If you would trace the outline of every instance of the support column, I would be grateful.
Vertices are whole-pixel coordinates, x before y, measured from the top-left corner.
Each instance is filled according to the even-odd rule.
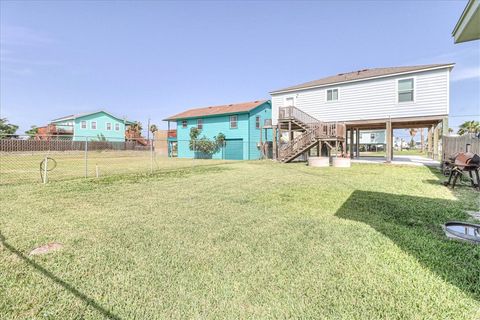
[[[276,160],[277,158],[277,126],[273,126],[272,129],[273,141],[272,145],[273,151],[272,149],[273,155],[273,159]]]
[[[350,140],[349,145],[350,151],[349,149],[350,154],[350,158],[353,159],[354,155],[354,148],[353,150],[354,142],[354,130],[352,127],[350,130]]]
[[[288,133],[289,139],[289,141],[292,141],[293,139],[293,134],[291,126],[291,121],[289,121],[288,126],[289,135]]]
[[[318,143],[316,147],[317,153],[317,157],[320,157],[321,156],[320,152],[321,152],[320,148],[321,142],[318,142]]]
[[[433,153],[432,155],[433,150],[432,145],[433,147],[433,125],[428,128],[427,141],[427,155],[429,158],[433,158]]]
[[[434,160],[438,160],[439,142],[439,126],[438,124],[434,127],[433,132],[433,158]]]
[[[386,162],[389,163],[393,160],[393,132],[391,120],[388,120],[386,123]]]
[[[360,131],[357,127],[356,131],[356,135],[355,139],[356,139],[355,145],[356,153],[356,158],[359,158],[360,156],[359,145],[360,147]]]
[[[450,135],[449,130],[448,117],[444,117],[442,121],[442,126],[441,145],[441,150],[439,153],[439,160],[444,160],[445,146],[445,141],[444,137],[446,137]]]

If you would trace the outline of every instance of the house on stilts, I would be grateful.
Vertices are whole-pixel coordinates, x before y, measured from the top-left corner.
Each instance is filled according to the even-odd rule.
[[[273,150],[274,158],[283,162],[289,162],[312,153],[325,155],[335,153],[358,158],[361,132],[372,130],[385,130],[386,154],[386,161],[390,162],[393,157],[393,129],[428,128],[428,152],[430,157],[438,160],[440,130],[446,135],[448,131],[449,97],[449,77],[454,63],[413,66],[366,69],[336,75],[270,92],[272,105]]]

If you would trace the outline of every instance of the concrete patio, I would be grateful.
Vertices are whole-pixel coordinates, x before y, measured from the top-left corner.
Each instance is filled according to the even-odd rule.
[[[420,156],[410,155],[394,155],[393,159],[389,164],[402,165],[427,166],[432,167],[440,167],[440,161]],[[352,159],[352,163],[366,163],[383,164],[387,163],[384,157],[361,157],[356,159]]]

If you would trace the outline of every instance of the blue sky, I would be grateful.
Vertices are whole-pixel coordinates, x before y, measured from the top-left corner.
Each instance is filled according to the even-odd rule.
[[[55,1],[1,1],[0,22],[1,47],[0,96],[1,116],[20,126],[22,133],[32,125],[42,125],[54,118],[69,114],[105,109],[115,114],[146,123],[148,118],[162,127],[167,127],[160,119],[188,108],[269,98],[268,91],[334,74],[366,68],[452,62],[457,63],[451,75],[451,128],[480,115],[480,41],[454,45],[451,33],[467,1],[436,2],[390,1],[247,2],[214,1],[210,2],[104,1],[65,2]]]

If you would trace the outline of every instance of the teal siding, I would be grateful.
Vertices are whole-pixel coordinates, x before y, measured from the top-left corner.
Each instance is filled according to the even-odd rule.
[[[230,128],[230,115],[225,115],[201,118],[203,121],[203,128],[201,132],[200,137],[206,136],[207,138],[212,139],[220,133],[223,133],[226,137],[226,139],[243,139],[244,142],[248,140],[248,114],[237,114],[237,128]],[[177,121],[178,158],[194,158],[194,152],[190,150],[189,146],[190,136],[190,129],[197,126],[197,118],[192,119],[187,119],[187,128],[182,128],[182,120]],[[214,159],[220,159],[224,158],[223,154],[225,153],[221,150],[211,156]],[[243,154],[245,155],[248,153],[247,144],[244,143],[244,149]]]
[[[103,135],[107,141],[125,141],[125,127],[124,120],[114,117],[104,112],[98,112],[91,114],[78,117],[74,120],[58,121],[53,123],[60,124],[60,125],[66,122],[70,122],[74,121],[74,132],[73,141],[84,141],[85,139],[92,140],[97,140],[99,135]],[[86,121],[87,127],[82,129],[81,125],[82,121]],[[96,129],[92,129],[92,122],[96,122]],[[111,123],[111,130],[107,130],[107,123]],[[119,130],[115,130],[116,123],[119,127]]]
[[[257,129],[256,126],[256,117],[259,116],[260,118],[260,125],[262,128],[265,119],[271,119],[271,106],[269,102],[266,102],[256,108],[250,112],[249,119],[249,141],[250,139],[249,148],[249,159],[259,159],[261,155],[260,149],[258,147],[260,140],[260,134],[262,130],[262,142],[266,142],[265,138],[267,138],[267,141],[272,141],[272,129],[268,130],[265,134],[265,130]]]
[[[257,145],[260,140],[260,130],[255,128],[255,118],[257,115],[261,117],[261,124],[263,125],[264,119],[271,119],[271,106],[268,101],[253,110],[249,113],[243,113],[237,114],[237,128],[230,128],[230,115],[223,115],[198,118],[185,119],[187,122],[187,128],[182,127],[182,120],[177,120],[178,158],[194,158],[195,154],[189,149],[190,133],[190,129],[197,126],[197,119],[203,119],[203,128],[201,132],[200,137],[206,136],[208,139],[212,139],[220,133],[223,133],[230,142],[227,141],[227,147],[212,155],[212,159],[240,158],[244,160],[253,159],[257,159],[261,156]],[[271,142],[271,131],[268,136]],[[197,158],[202,156],[197,154]]]

